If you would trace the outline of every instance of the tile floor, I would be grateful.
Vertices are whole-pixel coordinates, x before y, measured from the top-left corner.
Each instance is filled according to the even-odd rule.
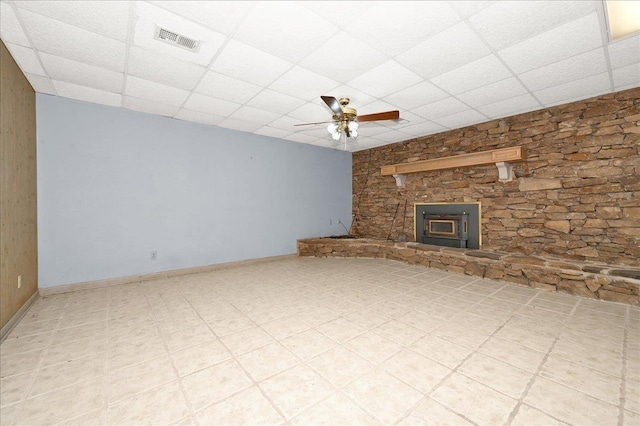
[[[640,308],[535,290],[517,285],[442,272],[387,260],[291,258],[279,261],[234,267],[213,272],[51,296],[37,301],[0,347],[1,399],[1,425],[196,424],[317,424],[636,425],[640,424]]]

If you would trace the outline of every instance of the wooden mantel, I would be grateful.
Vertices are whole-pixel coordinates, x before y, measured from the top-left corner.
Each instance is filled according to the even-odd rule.
[[[526,149],[522,146],[511,147],[486,151],[419,161],[408,163],[403,163],[381,167],[381,174],[384,176],[395,176],[398,187],[403,187],[406,178],[406,174],[428,171],[440,170],[464,167],[469,167],[478,165],[495,164],[498,168],[500,181],[505,182],[512,180],[512,172],[510,163],[522,161],[526,158]]]

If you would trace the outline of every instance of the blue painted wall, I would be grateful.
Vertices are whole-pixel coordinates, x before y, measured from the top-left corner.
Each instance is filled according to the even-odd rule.
[[[162,117],[37,93],[37,138],[39,274],[40,288],[213,264],[295,253],[297,239],[317,236],[340,235],[346,233],[338,218],[348,229],[351,219],[351,153]],[[157,251],[157,260],[151,260],[151,251]]]

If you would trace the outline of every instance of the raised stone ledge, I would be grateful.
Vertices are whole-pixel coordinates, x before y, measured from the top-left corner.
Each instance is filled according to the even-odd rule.
[[[392,259],[458,273],[505,281],[551,291],[563,292],[590,298],[623,303],[640,306],[640,268],[625,267],[544,257],[530,256],[496,251],[464,249],[428,245],[412,242],[402,243],[376,239],[354,238],[314,238],[297,240],[298,256],[332,257],[359,257]]]

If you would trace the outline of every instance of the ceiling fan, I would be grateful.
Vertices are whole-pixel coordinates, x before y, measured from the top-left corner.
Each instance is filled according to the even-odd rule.
[[[349,106],[350,98],[340,98],[339,100],[334,97],[328,96],[321,96],[321,98],[333,112],[332,121],[298,124],[294,126],[316,125],[319,124],[330,123],[327,129],[335,141],[339,140],[343,132],[344,134],[346,143],[346,137],[357,138],[358,123],[374,121],[391,120],[399,120],[399,111],[396,110],[364,115],[357,115],[357,110]]]

